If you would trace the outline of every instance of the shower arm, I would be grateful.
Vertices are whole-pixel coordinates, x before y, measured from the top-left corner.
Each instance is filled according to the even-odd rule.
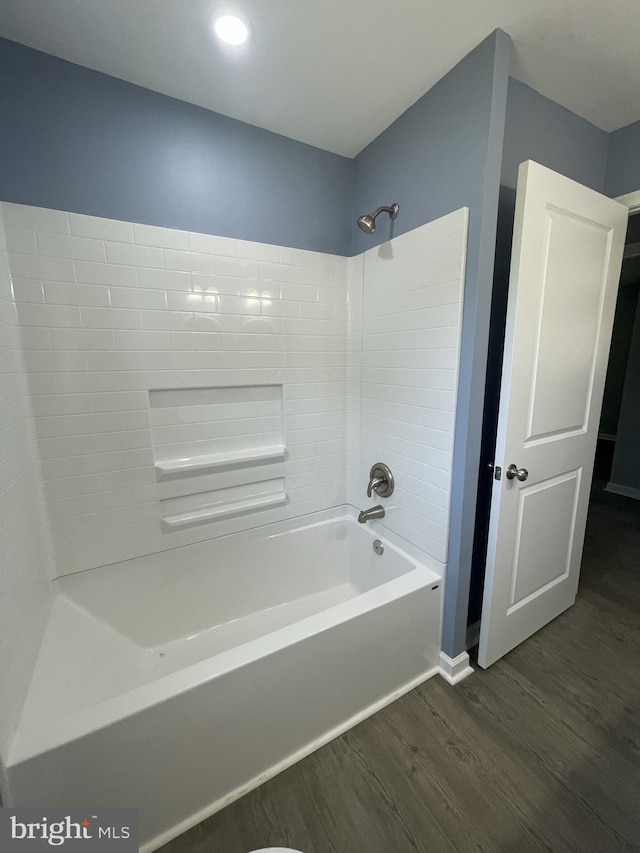
[[[370,216],[374,222],[378,215],[383,212],[387,212],[392,220],[397,217],[399,208],[398,204],[394,204],[390,206],[381,206],[376,209]]]

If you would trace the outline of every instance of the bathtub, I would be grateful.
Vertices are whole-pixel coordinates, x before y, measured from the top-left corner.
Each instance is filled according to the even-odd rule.
[[[140,814],[141,851],[154,850],[436,673],[440,646],[442,578],[420,554],[382,536],[384,554],[374,554],[375,527],[358,525],[351,513],[333,512],[272,525],[61,578],[54,582],[51,614],[16,737],[5,767],[5,806],[137,806]]]

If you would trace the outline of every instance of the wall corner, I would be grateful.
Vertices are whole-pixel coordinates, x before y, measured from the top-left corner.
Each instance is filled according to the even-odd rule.
[[[475,275],[467,276],[467,287],[475,286],[474,298],[466,299],[462,333],[463,337],[454,452],[451,515],[442,643],[443,651],[451,658],[456,658],[465,651],[479,465],[480,461],[484,399],[497,227],[498,209],[512,44],[511,36],[497,28],[488,39],[493,38],[493,62],[487,140],[482,181],[482,201],[479,218],[478,254]]]

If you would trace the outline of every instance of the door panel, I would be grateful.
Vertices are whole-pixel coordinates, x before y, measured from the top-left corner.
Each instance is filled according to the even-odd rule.
[[[628,214],[628,208],[529,160],[519,171],[495,462],[502,468],[502,479],[494,480],[478,663],[488,666],[572,604],[577,590],[597,433]],[[506,473],[510,463],[528,471],[526,480],[508,479]]]
[[[519,503],[513,566],[511,598],[508,615],[528,603],[537,595],[547,592],[553,584],[565,578],[568,574],[580,472],[571,472],[518,490]],[[545,532],[544,536],[539,535],[541,527]]]
[[[584,219],[566,215],[556,210],[547,211],[548,222],[545,250],[546,262],[542,271],[541,302],[536,347],[533,363],[533,392],[529,409],[528,442],[565,432],[585,429],[593,380],[593,370],[604,296],[606,289],[612,232]],[[558,371],[558,363],[565,361],[565,369]]]

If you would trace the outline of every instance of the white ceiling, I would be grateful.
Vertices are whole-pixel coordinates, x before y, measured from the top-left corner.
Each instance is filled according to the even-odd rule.
[[[498,26],[508,32],[514,40],[513,76],[607,131],[640,119],[640,2],[636,0],[394,0],[115,0],[0,0],[0,35],[57,56],[345,156],[354,156],[422,95],[478,43]],[[241,9],[252,22],[253,36],[247,47],[225,50],[211,35],[210,17],[220,7]]]

